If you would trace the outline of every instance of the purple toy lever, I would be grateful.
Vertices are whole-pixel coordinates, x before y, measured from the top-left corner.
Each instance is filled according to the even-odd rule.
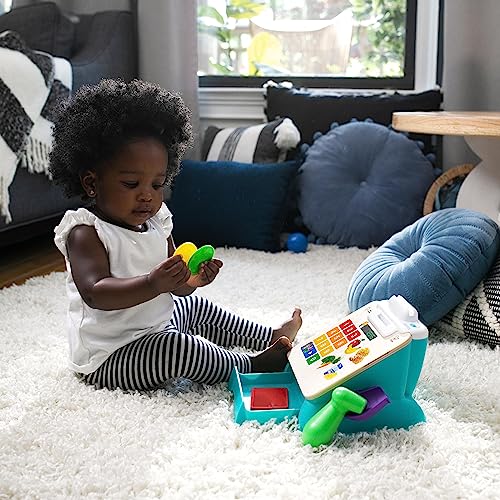
[[[389,399],[383,389],[377,386],[361,391],[355,391],[361,396],[367,400],[367,403],[364,411],[360,414],[358,414],[351,412],[346,413],[345,417],[354,420],[366,420],[372,417],[388,404],[390,403]]]

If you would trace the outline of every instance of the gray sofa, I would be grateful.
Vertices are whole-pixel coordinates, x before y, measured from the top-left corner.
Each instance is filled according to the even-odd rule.
[[[137,50],[135,16],[131,11],[111,11],[101,12],[91,15],[74,15],[70,13],[62,13],[55,3],[47,2],[17,8],[0,16],[0,31],[11,30],[18,32],[30,48],[44,51],[70,60],[73,70],[73,92],[85,84],[95,84],[103,78],[121,78],[127,81],[137,77]],[[82,205],[79,198],[66,199],[59,187],[51,183],[45,174],[33,174],[22,168],[18,168],[15,177],[10,186],[10,210],[12,217],[12,222],[8,224],[0,216],[0,248],[45,233],[49,234],[65,210]]]

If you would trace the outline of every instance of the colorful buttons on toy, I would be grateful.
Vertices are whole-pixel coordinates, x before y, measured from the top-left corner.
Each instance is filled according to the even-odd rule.
[[[192,274],[197,274],[202,263],[210,260],[214,257],[215,251],[214,247],[210,245],[204,245],[198,249],[196,245],[191,242],[185,242],[178,247],[174,253],[174,255],[180,255],[183,260],[187,265]]]
[[[357,350],[357,346],[360,342],[355,339],[361,335],[360,331],[351,320],[347,320],[324,334],[317,337],[312,341],[302,347],[302,351],[306,359],[308,364],[310,364],[330,354],[335,350],[347,345],[345,352],[347,354],[353,353]],[[373,336],[366,336],[370,341],[377,335],[370,329]]]

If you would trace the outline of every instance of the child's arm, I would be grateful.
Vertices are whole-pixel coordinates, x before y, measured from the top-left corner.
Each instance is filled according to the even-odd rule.
[[[184,296],[189,295],[194,292],[196,288],[208,285],[215,279],[219,272],[219,271],[223,264],[221,260],[217,259],[213,259],[203,263],[200,267],[199,273],[195,275],[191,275],[186,283],[178,288],[172,291],[172,293],[178,296]],[[168,255],[171,256],[175,253],[175,244],[171,235],[168,239]]]
[[[146,302],[165,292],[170,292],[186,283],[190,276],[190,272],[180,256],[172,256],[154,268],[149,274],[131,278],[115,278],[110,275],[109,262],[107,253],[95,230],[92,226],[81,225],[74,228],[69,235],[67,242],[67,250],[73,278],[76,286],[85,303],[94,309],[109,310],[124,309]]]

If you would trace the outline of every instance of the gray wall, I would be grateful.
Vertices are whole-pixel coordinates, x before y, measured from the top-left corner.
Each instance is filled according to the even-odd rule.
[[[467,111],[500,111],[500,0],[445,0],[444,21],[444,58],[443,77],[444,109],[450,111],[456,110]],[[462,137],[444,137],[444,157],[445,167],[467,162],[477,163],[478,159],[466,144]]]

